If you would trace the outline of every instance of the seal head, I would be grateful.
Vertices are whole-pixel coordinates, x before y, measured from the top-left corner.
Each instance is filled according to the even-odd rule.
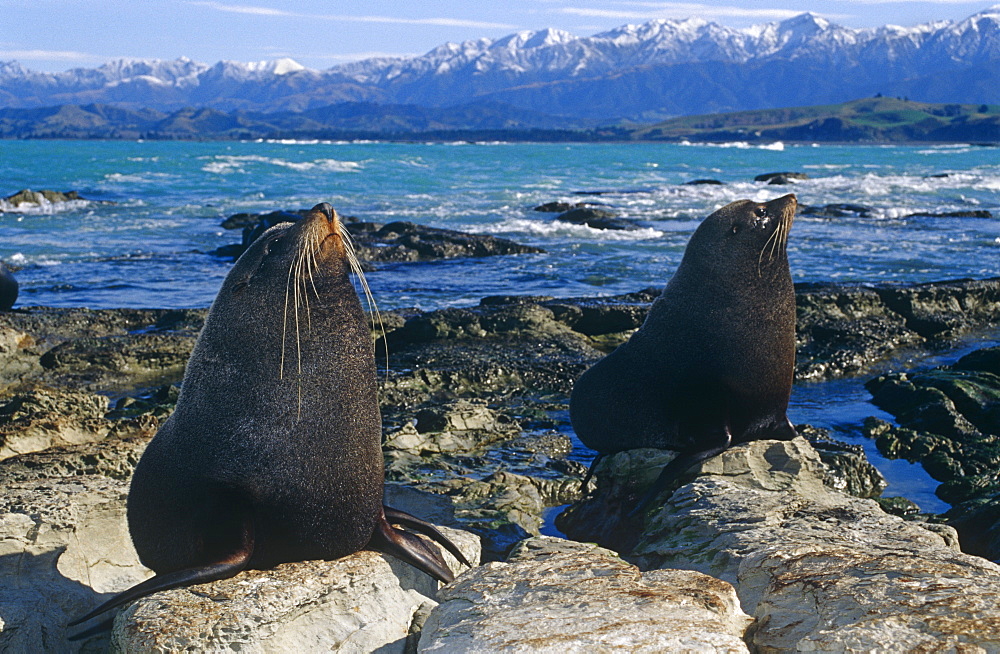
[[[570,403],[572,426],[583,443],[603,456],[629,449],[649,447],[676,450],[681,454],[666,468],[652,491],[656,494],[692,465],[724,450],[732,444],[768,438],[789,439],[796,434],[786,416],[794,369],[795,343],[795,297],[785,248],[797,204],[793,194],[764,203],[742,200],[726,205],[706,218],[691,237],[681,263],[638,331],[623,345],[588,369],[575,384]]]

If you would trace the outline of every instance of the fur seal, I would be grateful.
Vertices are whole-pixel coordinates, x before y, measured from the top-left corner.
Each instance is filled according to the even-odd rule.
[[[570,412],[573,428],[582,442],[598,453],[587,479],[602,456],[625,450],[650,447],[679,451],[678,457],[666,466],[652,488],[632,513],[642,509],[684,471],[738,443],[764,439],[791,439],[796,433],[786,415],[793,377],[795,353],[795,297],[785,248],[798,202],[791,194],[763,203],[742,200],[730,203],[708,216],[693,233],[677,271],[652,305],[643,325],[625,343],[591,367],[577,381],[571,395]]]
[[[247,568],[266,569],[284,562],[339,558],[366,548],[386,551],[446,583],[454,578],[438,551],[417,536],[391,526],[396,523],[431,537],[468,565],[456,546],[428,523],[383,505],[384,475],[374,349],[368,322],[348,274],[359,271],[348,236],[331,206],[322,202],[301,221],[270,227],[238,260],[222,284],[188,363],[176,409],[147,447],[133,474],[127,504],[129,532],[141,562],[157,575],[120,594],[69,625],[74,626],[109,609],[157,591],[230,577]]]
[[[10,270],[2,263],[0,263],[0,311],[9,311],[13,306],[17,299],[19,291],[19,285],[16,279]]]

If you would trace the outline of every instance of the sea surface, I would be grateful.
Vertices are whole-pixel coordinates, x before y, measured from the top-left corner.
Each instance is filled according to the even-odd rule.
[[[232,262],[208,252],[241,239],[239,232],[222,229],[221,220],[234,213],[307,208],[325,200],[343,214],[374,222],[405,220],[432,226],[500,236],[546,249],[545,254],[381,266],[367,277],[379,308],[417,307],[424,310],[474,304],[489,294],[527,294],[569,297],[619,294],[664,284],[679,262],[688,238],[703,217],[730,201],[745,198],[763,201],[794,191],[802,205],[853,204],[871,208],[868,217],[798,217],[790,235],[789,256],[794,281],[913,282],[1000,276],[1000,149],[974,146],[772,145],[442,143],[254,141],[245,142],[0,141],[0,198],[22,189],[75,191],[88,200],[19,211],[0,201],[0,259],[19,268],[20,306],[176,308],[209,306]],[[841,435],[855,433],[865,415],[880,415],[857,380],[797,386],[790,410],[791,420],[833,428]],[[555,222],[552,214],[533,211],[534,206],[556,200],[599,203],[636,224],[632,231],[605,231]],[[891,479],[894,488],[932,511],[944,507],[928,490],[934,486],[919,468],[874,455]],[[757,174],[780,171],[806,172],[810,179],[783,186],[752,181]],[[986,209],[994,218],[911,216]],[[684,185],[698,179],[718,179],[722,185]]]

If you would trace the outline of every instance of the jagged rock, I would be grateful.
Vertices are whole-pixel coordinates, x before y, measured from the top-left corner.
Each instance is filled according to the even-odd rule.
[[[852,445],[834,439],[827,430],[805,425],[796,425],[797,432],[808,440],[819,455],[826,468],[824,482],[832,488],[856,497],[867,498],[878,498],[887,486],[886,480],[876,467],[869,462],[861,445]]]
[[[407,422],[400,430],[389,435],[382,444],[386,450],[407,450],[420,453],[463,452],[473,452],[500,440],[508,439],[520,433],[520,427],[508,418],[487,407],[485,401],[459,400],[423,409],[416,414],[415,424]]]
[[[392,557],[367,550],[333,561],[310,561],[282,564],[268,571],[247,570],[232,578],[192,587],[166,591],[142,598],[122,611],[115,621],[111,648],[116,651],[225,651],[279,652],[333,651],[402,653],[413,650],[408,645],[426,614],[434,605],[439,584],[431,577]],[[442,527],[443,531],[473,563],[478,560],[478,539],[467,533]],[[464,568],[445,552],[446,560],[457,574]]]
[[[623,650],[633,652],[747,652],[742,636],[752,620],[742,612],[731,585],[696,572],[684,570],[659,570],[642,572],[601,547],[540,536],[520,543],[505,563],[489,563],[461,577],[439,593],[440,604],[431,611],[420,637],[418,652],[606,652]]]
[[[618,526],[635,531],[626,557],[644,569],[681,567],[700,571],[733,583],[745,611],[756,618],[749,644],[758,651],[881,651],[889,644],[900,651],[981,649],[976,651],[996,651],[1000,646],[1000,630],[983,627],[1000,621],[1000,612],[993,598],[1000,590],[1000,566],[957,551],[954,531],[940,525],[922,526],[885,513],[874,502],[845,495],[825,486],[820,457],[802,438],[789,441],[760,441],[735,447],[701,464],[696,477],[632,524]],[[663,462],[626,452],[610,457],[598,472],[599,500],[613,503],[641,492]],[[579,540],[595,530],[609,531],[606,524],[591,525],[585,518],[570,521]],[[615,488],[613,484],[625,482],[630,488]]]
[[[342,218],[354,242],[356,255],[361,262],[402,262],[425,261],[461,257],[478,257],[545,252],[540,248],[519,244],[509,240],[489,235],[481,235],[431,227],[404,221],[381,224],[361,221],[348,217]],[[228,229],[243,228],[241,243],[224,246],[213,253],[219,256],[238,257],[264,230],[280,222],[296,222],[309,211],[278,211],[262,214],[237,214],[229,217],[221,225]]]
[[[113,423],[105,418],[109,405],[107,397],[91,393],[39,388],[29,392],[18,394],[4,401],[0,400],[0,461],[20,454],[44,450],[54,446],[77,444],[102,440],[112,429]]]
[[[867,206],[847,203],[834,203],[821,206],[799,204],[798,213],[801,215],[808,215],[824,217],[871,217],[873,213],[873,209]]]

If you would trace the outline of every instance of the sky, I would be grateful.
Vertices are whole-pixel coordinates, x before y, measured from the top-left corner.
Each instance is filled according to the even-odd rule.
[[[418,56],[443,43],[504,36],[516,31],[555,27],[583,37],[630,23],[641,23],[653,19],[699,17],[734,28],[780,20],[808,11],[847,27],[873,27],[889,24],[908,26],[939,20],[960,20],[997,3],[956,0],[834,0],[811,2],[777,0],[680,2],[629,0],[429,0],[406,2],[399,0],[309,0],[294,2],[267,0],[0,0],[0,61],[16,60],[30,70],[56,72],[77,68],[92,68],[117,58],[172,60],[183,57],[210,64],[223,60],[250,62],[289,57],[308,67],[321,69],[374,56]]]

